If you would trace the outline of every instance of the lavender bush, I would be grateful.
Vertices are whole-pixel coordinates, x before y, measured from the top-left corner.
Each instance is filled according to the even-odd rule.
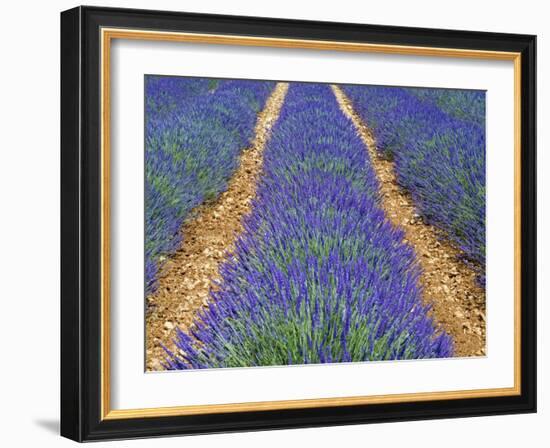
[[[485,230],[486,202],[484,94],[480,92],[448,91],[365,86],[341,86],[351,100],[356,111],[373,131],[380,151],[385,157],[394,158],[398,182],[410,192],[418,211],[426,221],[443,230],[463,251],[467,260],[478,270],[480,283],[484,283],[485,261]]]
[[[199,78],[166,77],[148,76],[145,81],[146,97],[145,170],[145,291],[147,296],[155,291],[157,272],[164,258],[174,252],[181,243],[180,228],[192,209],[206,200],[214,199],[227,188],[228,179],[237,167],[241,150],[248,146],[253,136],[257,115],[263,107],[274,86],[273,82],[249,81],[222,81]]]
[[[420,99],[431,103],[437,106],[444,112],[451,116],[479,126],[485,129],[485,117],[486,113],[485,106],[485,92],[478,90],[436,89],[430,88],[409,88],[406,90]]]
[[[437,332],[423,304],[418,283],[419,270],[412,247],[402,243],[404,235],[387,221],[378,203],[378,185],[365,148],[351,123],[342,113],[329,87],[322,85],[292,84],[264,154],[264,170],[257,192],[234,253],[222,267],[219,290],[211,294],[209,305],[201,311],[189,334],[177,331],[177,354],[168,352],[165,368],[172,369],[236,367],[441,357],[452,356],[451,337]]]

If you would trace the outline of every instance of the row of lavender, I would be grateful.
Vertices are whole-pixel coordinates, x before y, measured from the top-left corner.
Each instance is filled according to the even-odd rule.
[[[343,115],[329,87],[322,85],[292,84],[264,154],[264,170],[250,214],[245,221],[245,231],[238,239],[235,253],[222,267],[220,289],[212,293],[209,306],[201,311],[189,334],[178,331],[177,340],[178,354],[170,353],[165,365],[169,369],[236,367],[439,357],[452,356],[452,342],[446,334],[438,334],[422,300],[418,284],[419,269],[412,248],[402,243],[403,234],[387,221],[379,205],[378,185],[366,151],[351,122]]]
[[[484,92],[428,89],[413,89],[369,86],[341,86],[352,102],[355,110],[373,131],[379,149],[384,157],[394,158],[398,182],[411,193],[419,212],[426,221],[443,230],[463,251],[467,260],[478,270],[480,282],[484,282],[485,260],[485,218],[486,214],[485,187],[486,183],[485,162],[485,96]]]
[[[146,296],[155,291],[157,273],[164,259],[178,248],[181,242],[180,228],[192,209],[207,200],[216,198],[220,192],[226,189],[228,180],[237,166],[241,151],[249,145],[253,135],[258,112],[263,108],[268,97],[274,86],[273,82],[245,81],[226,81],[197,78],[147,76],[145,82],[146,95],[145,168],[145,284]]]

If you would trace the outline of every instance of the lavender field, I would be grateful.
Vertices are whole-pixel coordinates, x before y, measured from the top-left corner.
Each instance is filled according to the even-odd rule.
[[[227,181],[237,164],[240,151],[247,145],[252,136],[257,113],[262,109],[273,83],[258,83],[246,81],[222,81],[196,78],[148,77],[146,84],[146,155],[145,159],[146,263],[145,271],[147,295],[155,290],[157,272],[164,259],[178,248],[183,236],[178,230],[191,210],[208,198],[214,197],[226,187]]]
[[[146,78],[145,187],[145,270],[147,370],[171,370],[311,364],[477,356],[485,354],[485,93],[475,91],[228,80],[150,76]]]

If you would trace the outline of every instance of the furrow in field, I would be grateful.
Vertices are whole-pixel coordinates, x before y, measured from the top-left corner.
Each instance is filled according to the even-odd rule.
[[[380,157],[371,131],[354,110],[351,102],[342,90],[333,84],[332,88],[342,110],[353,122],[368,151],[375,172],[380,184],[381,204],[387,216],[395,226],[401,228],[405,233],[405,241],[414,248],[422,270],[420,278],[424,301],[432,306],[432,312],[435,319],[453,337],[455,345],[455,356],[472,356],[485,354],[485,292],[476,280],[477,272],[461,261],[462,252],[442,237],[441,232],[434,227],[423,222],[417,213],[411,196],[398,185],[396,178],[393,162]]]
[[[166,356],[161,344],[172,349],[175,329],[187,330],[192,322],[197,311],[206,304],[210,291],[216,288],[215,282],[220,279],[219,266],[233,249],[236,237],[242,230],[242,219],[250,210],[250,203],[255,194],[257,180],[262,169],[263,150],[272,128],[277,119],[288,88],[287,83],[278,83],[257,120],[254,138],[250,146],[241,153],[239,166],[229,182],[227,188],[215,201],[206,203],[195,208],[191,214],[192,218],[186,221],[182,227],[183,243],[177,252],[166,262],[158,280],[158,287],[156,293],[148,298],[148,310],[146,330],[147,370],[157,370],[162,369],[160,362]]]

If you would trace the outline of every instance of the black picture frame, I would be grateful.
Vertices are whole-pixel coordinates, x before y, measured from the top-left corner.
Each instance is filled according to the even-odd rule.
[[[536,36],[525,35],[324,22],[91,7],[78,7],[61,13],[61,390],[61,435],[79,441],[306,427],[536,412],[536,49]],[[101,419],[101,260],[100,243],[101,231],[100,76],[100,31],[101,27],[120,28],[344,42],[358,42],[423,47],[453,48],[521,53],[521,310],[521,359],[520,363],[521,393],[515,396],[476,398],[383,404],[375,404],[178,416],[108,419]]]

